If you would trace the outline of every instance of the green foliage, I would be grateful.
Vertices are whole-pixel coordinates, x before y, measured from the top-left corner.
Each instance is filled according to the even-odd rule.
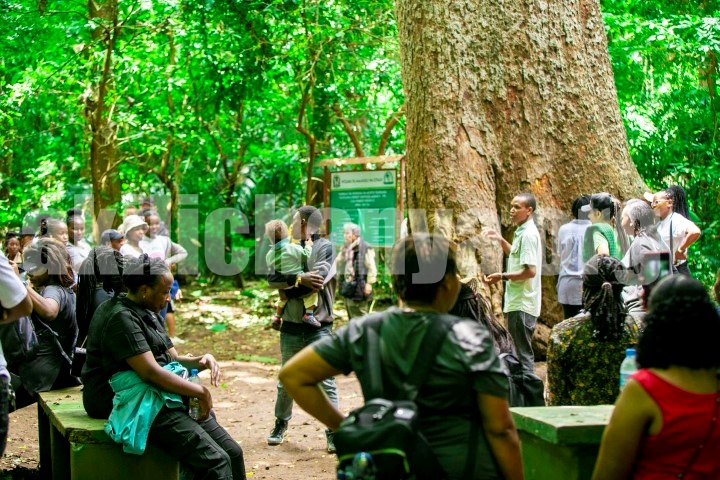
[[[214,225],[208,233],[228,239],[230,248],[255,247],[255,195],[274,195],[277,209],[304,204],[306,168],[309,157],[309,135],[317,140],[315,158],[353,156],[353,146],[338,116],[345,117],[365,150],[374,154],[388,118],[403,105],[392,4],[386,0],[351,2],[238,1],[230,0],[203,2],[161,0],[154,2],[118,2],[117,28],[120,33],[111,52],[111,74],[105,101],[108,106],[107,117],[117,129],[117,174],[123,194],[123,207],[135,204],[145,194],[199,194],[199,230],[195,239],[201,246],[200,259],[204,259],[205,218],[218,208],[236,208],[246,216],[230,231]],[[0,201],[0,226],[17,230],[27,213],[38,208],[57,210],[57,216],[76,203],[74,195],[88,193],[94,179],[89,160],[89,117],[93,112],[96,91],[106,54],[106,39],[114,30],[113,21],[97,17],[91,19],[86,4],[66,1],[38,2],[0,1],[0,51],[0,189],[11,201]],[[403,151],[403,129],[400,123],[389,135],[388,153]],[[112,0],[96,2],[98,6],[112,5]]]
[[[712,284],[720,262],[717,246],[720,238],[720,200],[717,189],[720,177],[718,134],[718,113],[720,102],[717,96],[718,65],[717,54],[720,49],[720,7],[717,2],[694,3],[667,1],[622,2],[606,0],[603,5],[618,96],[633,160],[649,187],[656,191],[672,184],[679,184],[685,188],[694,219],[704,234],[691,251],[690,260],[691,269],[706,284]]]

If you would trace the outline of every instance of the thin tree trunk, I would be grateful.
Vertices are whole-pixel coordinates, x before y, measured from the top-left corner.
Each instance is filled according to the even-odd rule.
[[[107,106],[107,94],[113,88],[112,69],[112,57],[119,31],[117,0],[109,0],[104,3],[95,2],[91,0],[88,3],[89,19],[99,19],[102,25],[93,32],[93,38],[99,38],[105,46],[105,54],[98,82],[85,94],[85,114],[88,124],[90,136],[90,166],[92,181],[93,203],[94,214],[93,233],[95,240],[99,241],[100,231],[119,225],[120,217],[114,217],[104,210],[120,201],[120,185],[116,174],[117,160],[117,126],[112,119],[114,105]]]

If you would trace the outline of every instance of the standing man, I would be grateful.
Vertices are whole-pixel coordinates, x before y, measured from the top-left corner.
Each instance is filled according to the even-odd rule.
[[[344,232],[344,245],[336,259],[339,278],[339,290],[344,299],[349,320],[369,313],[368,306],[372,297],[372,286],[377,280],[377,269],[375,261],[375,252],[369,244],[362,239],[359,226],[352,223],[347,223],[343,226]]]
[[[307,260],[307,268],[303,268],[304,274],[283,274],[271,271],[268,277],[269,287],[274,289],[283,288],[288,298],[283,314],[283,320],[280,331],[281,361],[283,365],[294,355],[307,346],[320,339],[332,334],[334,293],[331,287],[325,286],[333,277],[335,273],[333,266],[334,260],[333,246],[329,241],[318,234],[323,220],[322,214],[317,208],[307,205],[300,208],[293,217],[292,230],[292,238],[300,240],[303,247],[308,240],[312,242],[312,251]],[[267,440],[269,446],[282,444],[292,415],[293,400],[284,388],[282,382],[278,382],[275,406],[275,425]],[[301,296],[308,291],[286,287],[302,285],[318,291],[318,301],[313,315],[321,324],[320,329],[302,321],[304,306]],[[331,376],[320,384],[334,406],[338,408],[338,399],[335,381]],[[332,431],[326,430],[327,446],[328,453],[335,453]]]
[[[524,371],[534,374],[534,356],[532,348],[532,337],[541,309],[541,282],[542,248],[539,232],[534,222],[533,214],[536,209],[536,198],[530,193],[521,193],[514,197],[511,203],[510,215],[512,223],[517,226],[512,244],[508,243],[499,233],[492,229],[487,230],[487,237],[500,243],[504,253],[508,258],[506,272],[494,273],[486,277],[486,283],[493,284],[501,280],[506,280],[503,312],[507,315],[508,329],[513,338],[516,352]]]

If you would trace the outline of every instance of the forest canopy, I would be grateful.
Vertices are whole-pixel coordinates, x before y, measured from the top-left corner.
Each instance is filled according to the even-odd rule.
[[[155,1],[0,1],[0,214],[0,229],[17,230],[30,211],[46,210],[63,212],[75,205],[77,195],[95,194],[95,205],[121,210],[146,194],[168,195],[176,209],[183,194],[197,195],[200,219],[220,208],[234,208],[244,212],[252,225],[255,195],[272,194],[279,207],[321,202],[319,188],[322,171],[315,163],[328,158],[404,153],[404,104],[393,2],[382,0],[334,1],[255,0]],[[690,267],[708,283],[720,264],[716,247],[720,240],[720,164],[718,158],[718,52],[720,48],[720,6],[714,1],[700,2],[605,0],[602,5],[620,107],[633,160],[646,184],[654,191],[675,183],[685,187],[694,220],[704,230]],[[238,236],[234,243],[255,242]]]

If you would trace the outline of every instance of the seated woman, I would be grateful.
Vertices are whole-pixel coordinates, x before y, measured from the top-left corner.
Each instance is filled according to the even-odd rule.
[[[717,420],[720,413],[720,386],[717,373],[720,366],[720,349],[716,346],[720,333],[720,319],[703,285],[692,278],[682,275],[673,275],[662,280],[650,294],[644,330],[641,335],[637,350],[637,362],[640,370],[632,376],[618,398],[609,424],[604,433],[598,458],[592,480],[614,480],[631,478],[636,480],[707,479],[720,479],[720,425]]]
[[[508,408],[508,381],[501,363],[495,352],[489,331],[476,321],[468,319],[457,322],[447,336],[423,386],[416,399],[420,412],[420,429],[449,479],[521,479],[523,475],[518,436]],[[384,379],[390,390],[399,390],[407,377],[429,324],[455,304],[460,286],[457,274],[455,247],[442,237],[417,234],[400,240],[395,246],[393,256],[393,288],[404,304],[403,308],[392,308],[384,312],[379,337],[382,349],[388,355],[383,360]],[[364,338],[367,334],[368,316],[353,322],[301,351],[286,363],[280,373],[280,379],[286,389],[302,408],[332,429],[337,429],[344,416],[316,386],[324,379],[342,373],[356,372],[361,383],[367,383],[367,371],[363,370]],[[441,278],[422,278],[421,272],[445,272]],[[468,458],[473,467],[471,476],[463,476]],[[477,437],[470,440],[470,431],[478,431]],[[478,444],[474,451],[470,451],[469,442]]]
[[[43,238],[25,250],[24,266],[28,280],[27,289],[33,305],[32,321],[38,340],[35,358],[21,365],[17,373],[23,386],[14,385],[17,397],[17,408],[21,408],[36,401],[36,393],[79,385],[79,380],[70,373],[71,361],[78,333],[75,313],[76,299],[71,287],[74,282],[71,261],[64,244],[51,238]]]
[[[619,392],[619,368],[625,356],[625,350],[636,345],[639,327],[634,318],[627,314],[622,295],[626,271],[618,259],[607,256],[594,256],[585,266],[583,277],[583,312],[554,326],[549,339],[547,365],[549,404],[554,406],[561,405],[586,405],[613,404]]]
[[[211,413],[212,399],[207,387],[189,382],[162,367],[176,360],[188,369],[211,369],[211,384],[218,385],[219,367],[214,357],[209,354],[198,357],[179,356],[161,324],[157,314],[167,302],[173,277],[164,261],[143,255],[136,259],[126,259],[122,279],[128,293],[117,296],[100,305],[89,326],[87,345],[87,358],[82,372],[83,388],[83,403],[88,415],[94,418],[107,418],[112,411],[114,394],[109,382],[115,373],[132,370],[146,383],[162,391],[199,399],[201,412],[198,421],[193,420],[185,409],[171,409],[164,404],[150,426],[147,441],[157,446],[179,461],[199,479],[245,479],[245,473],[242,449],[217,422]]]

